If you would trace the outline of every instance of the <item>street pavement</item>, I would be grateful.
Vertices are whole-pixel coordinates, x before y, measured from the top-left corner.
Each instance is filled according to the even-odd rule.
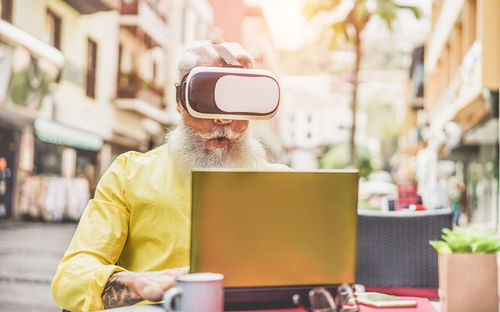
[[[52,223],[8,221],[0,220],[0,311],[35,311],[39,312],[62,311],[56,305],[51,294],[50,285],[58,264],[64,253],[72,237],[77,225],[72,223]]]

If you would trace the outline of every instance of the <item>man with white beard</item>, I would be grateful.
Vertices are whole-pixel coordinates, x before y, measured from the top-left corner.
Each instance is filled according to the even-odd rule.
[[[287,170],[287,166],[270,164],[266,161],[263,146],[247,134],[248,120],[215,119],[197,118],[191,115],[178,100],[177,109],[181,117],[178,127],[168,135],[166,144],[144,154],[129,152],[118,157],[102,177],[96,190],[95,197],[89,201],[68,249],[60,263],[52,283],[52,293],[56,302],[61,308],[72,311],[91,311],[134,304],[143,301],[159,301],[166,290],[173,286],[178,275],[188,273],[191,196],[191,168],[248,168],[256,170]],[[211,44],[203,42],[188,47],[179,64],[180,82],[193,68],[201,66],[221,67],[225,62]],[[241,49],[242,53],[235,56],[240,64],[247,68],[253,67],[253,60]]]

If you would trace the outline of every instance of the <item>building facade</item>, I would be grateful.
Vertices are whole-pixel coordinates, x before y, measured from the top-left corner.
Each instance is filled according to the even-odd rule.
[[[0,85],[0,217],[28,217],[47,220],[78,219],[89,198],[93,195],[98,179],[117,155],[129,150],[146,151],[163,143],[166,130],[174,125],[177,117],[174,84],[177,80],[177,62],[184,45],[195,39],[205,39],[211,28],[211,8],[206,0],[175,1],[171,0],[3,0],[1,6],[0,35],[1,65]]]
[[[461,183],[465,184],[467,199],[463,206],[469,221],[489,227],[498,227],[498,93],[500,84],[500,21],[497,16],[500,11],[500,2],[492,0],[441,0],[433,2],[430,34],[426,43],[423,60],[413,59],[417,66],[423,66],[423,78],[416,71],[412,77],[408,101],[409,111],[407,118],[408,129],[401,137],[407,150],[405,167],[406,179],[415,179],[419,184],[419,191],[427,208],[437,208],[449,205],[449,194],[439,194],[449,191]],[[424,83],[424,93],[420,94],[413,86]]]
[[[350,93],[334,87],[332,75],[321,74],[309,76],[283,76],[282,81],[283,103],[280,114],[280,130],[283,140],[287,156],[286,162],[293,168],[304,170],[313,170],[320,168],[319,159],[326,147],[348,142],[350,134],[349,130],[352,125],[352,115],[349,107]],[[360,129],[365,130],[364,116],[360,116]]]
[[[6,61],[3,80],[4,88],[2,119],[7,120],[4,134],[14,133],[8,141],[7,161],[9,168],[8,197],[5,216],[29,215],[49,220],[76,216],[82,204],[91,194],[95,185],[96,175],[100,168],[99,159],[104,140],[110,138],[112,123],[112,110],[109,103],[109,90],[114,88],[114,83],[105,66],[99,67],[97,62],[114,66],[109,51],[113,52],[115,44],[107,39],[113,36],[113,30],[108,27],[101,29],[96,25],[112,21],[119,1],[49,1],[11,0],[2,2],[2,16],[7,17],[2,23],[2,28],[5,32],[5,49],[14,51]],[[71,200],[67,201],[68,194],[71,190],[75,193]]]
[[[249,5],[242,0],[208,0],[213,9],[213,28],[210,36],[211,42],[216,43],[226,41],[239,43],[245,48],[255,61],[255,67],[268,70],[272,72],[280,79],[279,70],[279,54],[274,45],[270,30],[262,9],[260,6]],[[268,159],[273,162],[285,162],[285,153],[282,140],[280,136],[280,125],[281,107],[272,119],[263,121],[252,121],[252,126],[250,130],[263,144],[266,149]]]

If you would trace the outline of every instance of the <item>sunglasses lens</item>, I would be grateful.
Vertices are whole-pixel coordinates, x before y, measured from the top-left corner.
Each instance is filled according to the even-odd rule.
[[[315,288],[309,292],[309,298],[311,306],[311,311],[317,311],[326,312],[333,311],[336,307],[333,299],[330,293],[324,288]]]

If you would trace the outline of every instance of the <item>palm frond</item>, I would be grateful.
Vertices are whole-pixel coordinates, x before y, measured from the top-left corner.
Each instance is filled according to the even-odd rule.
[[[392,31],[392,24],[396,17],[396,13],[397,7],[396,3],[392,0],[378,0],[377,3],[377,7],[374,14],[378,15],[386,24],[388,28],[388,29]]]
[[[334,23],[333,23],[323,28],[321,32],[320,38],[329,44],[329,48],[334,51],[336,47],[341,40],[342,36],[345,40],[348,40],[345,23],[342,21]]]
[[[353,14],[354,26],[356,27],[357,31],[361,32],[364,28],[369,20],[371,16],[371,15],[366,6],[366,0],[357,1],[353,9]]]
[[[321,38],[324,40],[328,40],[331,48],[335,47],[340,38],[344,37],[347,41],[351,41],[361,33],[364,29],[371,17],[375,15],[379,16],[386,24],[389,30],[392,31],[393,22],[396,20],[398,9],[403,9],[410,10],[418,20],[421,16],[420,10],[417,6],[401,5],[397,4],[395,0],[376,0],[376,8],[374,12],[368,10],[367,4],[368,0],[354,0],[353,4],[343,20],[329,25],[322,29]],[[302,14],[309,20],[316,16],[318,13],[331,11],[336,9],[344,0],[308,0],[302,8]]]
[[[306,2],[305,2],[302,8],[302,13],[306,18],[308,20],[312,19],[315,16],[320,12],[323,11],[329,11],[336,8],[339,4],[340,4],[341,0],[310,0]]]
[[[397,8],[400,9],[407,9],[411,11],[417,20],[421,18],[421,12],[419,8],[415,6],[401,5],[397,5]]]

